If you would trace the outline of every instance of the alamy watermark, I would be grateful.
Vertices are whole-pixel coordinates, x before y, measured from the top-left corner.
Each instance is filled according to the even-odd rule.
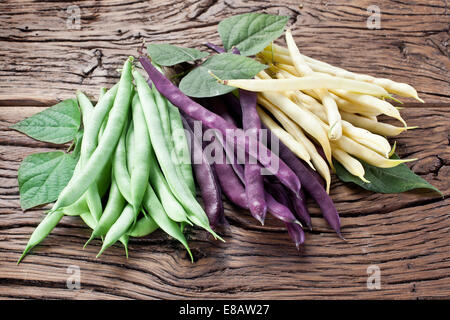
[[[81,287],[81,274],[80,267],[76,265],[70,265],[69,267],[68,265],[66,272],[69,276],[66,281],[66,285],[69,290],[79,290]]]
[[[367,267],[367,272],[368,276],[367,281],[367,289],[372,290],[380,290],[381,288],[381,271],[378,265],[371,265]]]
[[[75,5],[70,5],[72,6],[67,7],[66,11],[68,15],[68,16],[66,20],[66,25],[67,29],[71,29],[80,30],[81,28],[81,10],[79,6]]]
[[[381,29],[381,11],[379,6],[375,5],[371,5],[367,8],[367,12],[371,15],[367,18],[367,20],[366,24],[368,29]]]

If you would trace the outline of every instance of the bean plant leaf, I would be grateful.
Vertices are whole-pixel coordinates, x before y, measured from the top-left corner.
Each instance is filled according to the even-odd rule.
[[[278,38],[283,32],[285,26],[289,18],[288,16],[283,16],[255,13],[247,13],[244,14],[233,16],[220,22],[218,26],[218,30],[224,46],[227,51],[231,50],[233,46],[237,47],[240,51],[240,54],[247,56],[256,54],[262,50],[274,40]]]
[[[235,88],[217,83],[217,80],[207,71],[210,71],[220,78],[223,79],[245,79],[252,78],[258,73],[268,67],[250,58],[230,53],[223,53],[221,54],[215,55],[206,60],[203,64],[195,68],[182,79],[179,85],[180,89],[187,95],[193,97],[209,97],[221,95],[233,91]]]
[[[40,205],[55,201],[64,187],[65,187],[71,178],[77,162],[77,157],[60,151],[49,152],[33,154],[25,158],[21,164],[18,171],[18,177],[21,207],[25,210]]]
[[[435,191],[442,195],[442,192],[414,173],[405,163],[392,168],[379,168],[371,165],[359,159],[365,170],[365,178],[371,182],[369,183],[363,182],[360,178],[355,176],[350,173],[338,162],[334,160],[333,163],[335,167],[336,173],[339,179],[345,182],[352,182],[367,190],[382,193],[399,193],[415,189],[430,189]],[[398,155],[394,154],[390,157],[393,159],[399,159]]]
[[[197,50],[198,49],[180,47],[168,44],[149,44],[147,47],[147,51],[153,61],[159,65],[164,66],[171,66],[179,63],[198,60],[207,57],[208,53]]]
[[[37,140],[58,144],[66,143],[74,139],[80,126],[80,111],[76,99],[69,99],[61,102],[13,125],[11,128],[21,132]]]

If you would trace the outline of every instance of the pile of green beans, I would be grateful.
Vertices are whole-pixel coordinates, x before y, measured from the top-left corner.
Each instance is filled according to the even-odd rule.
[[[189,157],[188,143],[185,135],[173,133],[183,127],[178,111],[174,112],[173,107],[167,99],[156,90],[155,86],[150,87],[139,71],[133,67],[133,58],[129,57],[124,63],[119,82],[108,90],[102,88],[98,101],[94,107],[86,95],[79,91],[77,97],[82,115],[83,133],[80,149],[80,156],[72,178],[60,194],[54,205],[32,234],[19,262],[54,229],[64,215],[78,216],[92,229],[92,233],[85,246],[94,238],[101,238],[102,246],[97,257],[118,241],[122,243],[128,256],[128,241],[130,237],[143,237],[160,228],[183,245],[192,259],[192,255],[183,231],[186,225],[196,225],[208,231],[216,238],[223,240],[211,229],[207,216],[195,197],[195,185]]]

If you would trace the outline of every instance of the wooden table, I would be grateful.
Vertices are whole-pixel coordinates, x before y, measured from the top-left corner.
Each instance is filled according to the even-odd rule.
[[[449,125],[450,121],[449,49],[449,15],[446,1],[334,1],[304,1],[290,0],[268,1],[193,1],[114,1],[80,1],[81,17],[79,30],[68,28],[67,2],[3,1],[0,7],[0,298],[61,298],[78,299],[145,298],[200,298],[299,299],[304,298],[351,299],[450,298],[450,221],[449,217],[450,169]],[[265,227],[259,226],[249,215],[225,202],[230,227],[222,232],[227,243],[212,241],[202,230],[189,231],[189,240],[196,262],[191,264],[181,245],[159,232],[146,238],[130,241],[130,258],[126,259],[120,246],[113,247],[98,259],[94,258],[100,247],[100,241],[95,241],[83,251],[82,247],[90,232],[78,218],[65,217],[54,232],[17,267],[16,262],[32,231],[43,217],[44,209],[21,211],[19,204],[17,170],[24,157],[35,152],[56,149],[54,145],[35,141],[7,128],[12,124],[45,108],[57,101],[73,96],[76,88],[96,97],[101,86],[109,86],[119,79],[117,70],[128,55],[134,55],[144,39],[148,42],[163,42],[199,48],[207,41],[220,44],[216,24],[227,16],[250,11],[289,15],[294,34],[304,53],[351,70],[414,84],[426,104],[415,103],[408,99],[402,112],[409,125],[420,125],[419,129],[409,131],[397,138],[399,155],[420,159],[410,165],[415,172],[444,192],[444,199],[433,193],[420,191],[391,195],[375,194],[333,179],[331,194],[341,215],[345,241],[340,240],[325,223],[317,207],[310,203],[315,231],[307,233],[306,242],[300,253],[294,248],[283,226],[270,219]],[[368,7],[376,3],[381,8],[381,30],[367,29]],[[368,266],[380,267],[381,289],[368,290]],[[81,289],[69,290],[65,284],[73,268],[80,270]]]

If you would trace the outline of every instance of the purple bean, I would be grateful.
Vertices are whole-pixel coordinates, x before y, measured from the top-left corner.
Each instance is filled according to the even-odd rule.
[[[290,223],[294,223],[298,221],[297,220],[288,207],[282,204],[273,198],[271,194],[264,190],[265,201],[266,200],[267,209],[273,216],[282,221]],[[239,179],[243,184],[245,180],[244,177],[244,170],[242,166],[238,164],[234,166],[229,165],[234,171]]]
[[[323,186],[298,158],[280,141],[280,156],[296,173],[299,178],[301,178],[306,192],[316,201],[320,208],[325,219],[328,223],[342,239],[342,235],[340,229],[340,218],[332,200],[326,192]]]
[[[153,66],[147,57],[142,56],[138,59],[148,74],[156,88],[173,104],[177,106],[193,119],[197,120],[201,120],[204,125],[209,128],[218,129],[225,138],[227,135],[227,130],[234,130],[241,132],[243,131],[200,105],[185,95],[169,80]],[[237,146],[243,149],[251,156],[256,158],[270,172],[278,177],[280,181],[297,195],[301,187],[299,178],[280,158],[269,150],[262,144],[257,142],[259,152],[256,152],[250,148],[250,142],[248,138],[243,142],[238,139],[234,139]],[[275,170],[272,166],[272,164],[278,163],[278,170]],[[267,153],[270,157],[266,157]]]
[[[261,167],[257,164],[251,164],[249,159],[239,159],[245,162],[244,171],[244,182],[246,195],[249,209],[253,217],[259,221],[263,225],[267,210],[263,181],[261,174]],[[209,100],[212,104],[211,108],[215,113],[234,125],[236,125],[235,121],[228,111],[221,99],[214,98]],[[250,109],[254,102],[254,111],[256,112],[256,96],[251,92],[245,91],[247,92],[242,94],[244,95],[243,102]],[[256,120],[251,111],[248,117],[253,117],[249,121],[248,126],[251,127],[255,126],[256,134],[260,128],[259,115],[256,113]],[[236,172],[235,166],[238,165],[235,157],[229,160]],[[228,156],[234,155],[234,150],[229,149],[227,152]],[[226,147],[231,148],[228,144]],[[245,126],[243,130],[247,130]],[[254,136],[257,140],[257,135]]]
[[[223,158],[215,162],[214,166],[221,188],[223,192],[231,202],[240,207],[248,210],[248,203],[244,187],[241,181],[238,177],[232,166],[226,162],[226,156],[223,151]],[[217,140],[210,143],[218,143]]]
[[[289,194],[287,190],[280,183],[271,181],[268,179],[266,179],[266,188],[272,195],[277,201],[294,211],[292,207],[292,202],[290,198],[289,199]],[[300,245],[304,242],[305,238],[304,232],[301,226],[297,224],[293,223],[285,223],[286,227],[291,238],[294,242],[298,250],[299,250]],[[293,197],[296,199],[298,197]]]
[[[289,235],[294,242],[296,246],[297,250],[300,250],[300,245],[304,243],[305,239],[305,235],[303,230],[300,225],[293,223],[285,223]]]
[[[218,53],[224,53],[226,52],[225,49],[217,45],[215,45],[211,43],[207,42],[209,43],[207,43],[204,45],[211,49],[217,52]]]
[[[190,133],[192,165],[196,178],[196,180],[200,188],[204,206],[207,215],[211,226],[215,227],[222,224],[226,224],[222,199],[221,192],[218,182],[213,169],[208,162],[202,148],[200,140],[195,136],[194,132],[184,117],[182,117],[183,127]],[[196,159],[201,159],[201,164],[197,163]]]
[[[304,223],[311,231],[312,229],[312,225],[311,218],[306,205],[306,196],[303,190],[301,190],[300,193],[300,197],[296,197],[296,196],[291,197],[291,201],[295,212],[297,216],[303,224]]]
[[[339,215],[330,196],[326,192],[319,178],[311,172],[311,170],[301,162],[291,150],[280,141],[279,142],[280,156],[283,160],[295,173],[302,182],[304,189],[316,202],[319,206],[326,221],[333,229],[337,233],[339,237],[343,238],[340,229],[340,220]],[[242,118],[242,115],[239,100],[234,95],[228,94],[225,97],[229,107],[238,118]],[[269,129],[264,126],[261,126],[269,131],[268,141],[271,141],[273,135]]]
[[[266,214],[267,206],[265,198],[263,178],[261,174],[261,167],[257,164],[253,164],[247,161],[244,167],[244,177],[247,197],[251,214],[263,225]],[[256,110],[257,94],[249,91],[239,89],[240,97],[240,102],[242,110],[242,118],[243,128],[246,132],[254,134],[255,138],[259,141],[259,131],[261,128],[261,122],[258,114]]]
[[[206,46],[211,49],[217,52],[218,53],[225,53],[226,51],[223,47],[216,45],[213,44],[208,42],[209,43],[205,43],[205,47]],[[238,48],[237,47],[233,47],[232,49],[232,53],[236,54],[240,54],[240,52]]]
[[[282,221],[288,223],[295,223],[298,221],[297,220],[288,207],[275,200],[270,193],[266,192],[265,193],[265,197],[268,210],[273,216]]]

